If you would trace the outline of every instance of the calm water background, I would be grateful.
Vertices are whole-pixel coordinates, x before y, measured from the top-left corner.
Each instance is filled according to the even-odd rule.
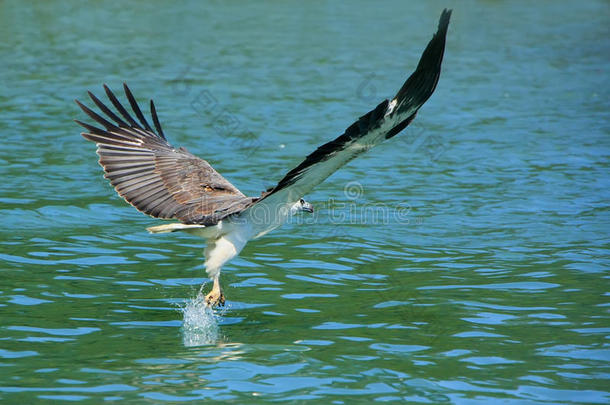
[[[608,1],[474,2],[269,2],[252,6],[234,1],[160,3],[42,2],[35,6],[9,0],[0,3],[0,218],[0,401],[7,403],[42,403],[66,400],[84,403],[155,403],[220,399],[237,403],[311,400],[336,404],[366,401],[484,403],[609,403],[610,358],[608,308],[610,104],[609,100],[610,8]],[[83,140],[71,119],[83,117],[71,100],[86,98],[86,89],[101,93],[102,82],[116,89],[126,80],[142,102],[154,97],[168,138],[207,159],[246,194],[257,195],[320,144],[340,134],[356,118],[395,92],[415,66],[444,6],[454,7],[443,71],[438,88],[409,130],[347,166],[306,197],[318,208],[315,217],[302,217],[250,245],[222,271],[229,308],[210,317],[193,301],[204,278],[200,240],[184,235],[152,236],[143,229],[159,222],[140,214],[117,197],[101,175],[92,144]]]

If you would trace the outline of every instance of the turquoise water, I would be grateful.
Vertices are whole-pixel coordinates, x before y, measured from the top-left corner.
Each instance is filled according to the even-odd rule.
[[[0,400],[4,403],[147,403],[223,401],[349,403],[381,401],[400,403],[609,403],[610,326],[608,310],[610,103],[609,99],[610,7],[607,1],[477,2],[285,2],[273,1],[255,5],[231,1],[164,3],[47,2],[31,5],[10,1],[0,3],[0,216]],[[454,8],[440,86],[407,131],[343,168],[306,198],[316,206],[316,215],[298,217],[291,223],[250,244],[222,272],[228,307],[213,314],[202,310],[196,291],[205,280],[202,264],[203,241],[187,235],[148,235],[144,228],[159,223],[126,205],[105,182],[92,145],[81,138],[73,118],[84,119],[72,99],[86,99],[86,89],[101,94],[102,82],[117,90],[125,80],[142,102],[154,97],[168,139],[205,158],[247,195],[255,195],[275,182],[316,146],[340,134],[353,120],[396,92],[416,64],[445,6]]]

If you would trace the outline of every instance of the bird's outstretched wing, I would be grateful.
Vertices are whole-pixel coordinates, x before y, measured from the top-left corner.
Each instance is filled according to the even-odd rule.
[[[384,101],[349,127],[341,136],[321,146],[307,157],[304,161],[285,175],[275,187],[263,193],[262,197],[249,209],[260,211],[274,210],[278,205],[288,205],[293,204],[346,163],[385,140],[397,135],[414,119],[418,110],[432,94],[439,79],[445,46],[445,42],[451,11],[445,9],[440,18],[438,29],[424,51],[415,72],[410,76],[393,99]]]
[[[137,120],[132,117],[106,85],[104,85],[105,93],[120,115],[115,113],[90,92],[88,93],[93,102],[107,118],[103,117],[76,100],[82,110],[105,129],[103,129],[75,120],[87,130],[82,133],[83,137],[96,143],[100,166],[104,168],[105,175],[120,196],[140,211],[157,218],[168,219],[177,219],[186,224],[214,225],[223,218],[241,211],[255,199],[247,197],[211,167],[209,163],[193,155],[183,148],[174,148],[166,141],[152,99],[150,105],[152,119],[156,132],[147,122],[129,88],[124,84],[125,93]]]

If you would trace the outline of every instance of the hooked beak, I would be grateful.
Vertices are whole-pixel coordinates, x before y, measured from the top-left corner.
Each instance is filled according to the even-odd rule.
[[[303,211],[310,213],[313,213],[314,211],[313,205],[307,202],[302,206]]]

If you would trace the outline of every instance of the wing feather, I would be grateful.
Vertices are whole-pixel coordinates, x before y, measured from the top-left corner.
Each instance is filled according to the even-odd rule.
[[[143,126],[143,128],[150,132],[153,132],[146,119],[142,113],[132,93],[125,83],[123,85],[125,93],[132,108],[132,109],[138,118],[140,122]]]
[[[285,175],[276,186],[263,193],[261,198],[250,208],[253,210],[263,205],[266,211],[279,209],[283,206],[294,204],[307,193],[341,167],[362,153],[367,151],[378,144],[396,135],[412,122],[418,110],[432,94],[436,87],[440,74],[445,45],[446,35],[451,13],[446,8],[441,15],[437,31],[423,52],[415,72],[409,77],[393,99],[381,102],[377,107],[361,117],[337,138],[319,147],[300,164]]]
[[[97,106],[100,110],[114,121],[120,126],[125,127],[130,126],[126,123],[115,114],[98,99],[92,92],[88,91],[87,93],[91,99]]]
[[[158,117],[154,104],[153,100],[150,100],[150,109],[154,124],[158,134],[160,136],[164,139],[166,139],[160,123]]]
[[[244,195],[210,166],[208,162],[193,155],[183,148],[174,148],[166,140],[153,102],[150,103],[152,119],[156,132],[152,129],[138,105],[130,89],[124,84],[125,94],[138,121],[135,120],[120,102],[108,86],[104,85],[105,92],[118,114],[114,112],[92,93],[88,93],[90,98],[103,114],[103,116],[76,100],[81,109],[104,129],[76,120],[87,131],[82,133],[83,137],[96,143],[99,160],[107,178],[120,196],[140,211],[154,217],[166,219],[177,219],[186,224],[213,225],[225,217],[241,211],[255,200]]]
[[[131,116],[118,100],[114,94],[105,83],[103,86],[106,94],[109,99],[114,106],[119,112],[129,123],[131,128],[139,128],[138,124]]]

